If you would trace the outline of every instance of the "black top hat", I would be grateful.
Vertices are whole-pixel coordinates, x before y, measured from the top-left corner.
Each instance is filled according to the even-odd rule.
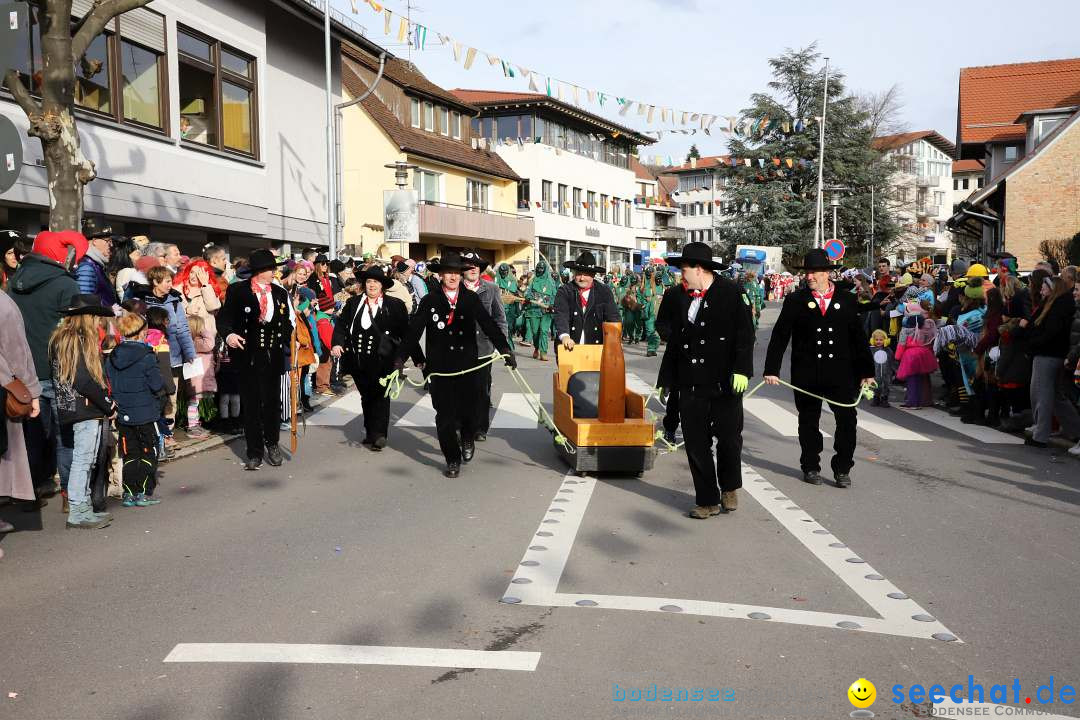
[[[89,217],[82,220],[82,233],[88,240],[102,238],[111,238],[113,231],[112,227],[107,225],[95,218]]]
[[[564,262],[564,267],[576,272],[592,274],[601,274],[605,272],[605,268],[597,265],[594,255],[589,251],[584,251],[579,254],[578,259]]]
[[[277,257],[271,251],[264,249],[254,250],[250,255],[248,264],[251,274],[256,274],[268,270],[274,269],[287,263],[287,259]]]
[[[461,255],[462,259],[467,262],[472,264],[472,266],[478,268],[482,271],[490,264],[474,250],[465,250]]]
[[[728,266],[713,259],[711,246],[702,242],[692,242],[685,245],[679,257],[669,257],[667,261],[669,265],[673,265],[680,268],[688,264],[695,264],[709,270],[718,271],[723,270]]]
[[[826,271],[836,269],[842,266],[834,263],[825,250],[820,248],[815,248],[810,250],[805,254],[803,264],[799,269],[806,271]]]
[[[373,265],[365,270],[358,271],[353,275],[357,280],[362,282],[370,279],[379,281],[382,285],[383,292],[394,286],[395,282],[390,276],[388,276],[382,267],[378,265]]]
[[[114,313],[112,309],[103,307],[99,296],[94,294],[79,294],[72,297],[70,306],[61,310],[60,313],[66,316],[89,315],[94,315],[104,317],[114,317]]]
[[[477,264],[463,258],[456,252],[450,251],[445,253],[437,262],[432,262],[428,264],[428,269],[436,273],[451,271],[452,272],[461,272],[466,269],[477,267]]]

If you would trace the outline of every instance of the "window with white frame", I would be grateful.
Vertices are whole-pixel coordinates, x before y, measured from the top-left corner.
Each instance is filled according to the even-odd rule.
[[[632,207],[632,203],[627,199],[624,203],[624,210],[625,224],[628,228],[632,225],[631,218]]]
[[[454,139],[461,139],[462,134],[461,129],[461,114],[457,111],[452,111],[450,120],[451,134]]]
[[[427,131],[434,131],[435,116],[434,105],[429,102],[424,102],[424,129]]]
[[[543,180],[542,183],[542,208],[544,212],[552,212],[552,195],[553,185],[551,181]]]
[[[445,106],[439,106],[438,110],[439,114],[439,133],[445,136],[450,136],[449,109]]]
[[[431,171],[420,169],[414,170],[413,181],[413,188],[418,191],[420,201],[426,203],[436,203],[440,201],[440,174]]]
[[[591,221],[596,221],[597,215],[596,209],[597,209],[596,193],[593,191],[587,191],[587,218]]]
[[[617,226],[621,224],[621,215],[620,211],[621,207],[621,200],[617,197],[612,198],[613,216],[613,224]]]
[[[470,210],[485,211],[490,208],[490,184],[477,180],[467,179],[466,186],[466,205]]]
[[[573,188],[572,196],[573,216],[576,218],[581,218],[583,213],[582,200],[582,188]]]
[[[566,215],[569,213],[568,190],[568,186],[564,184],[558,184],[558,213],[562,215]]]
[[[411,101],[411,126],[415,128],[421,128],[420,105],[420,100],[413,98]]]
[[[605,194],[600,194],[600,221],[603,223],[609,223],[609,197]]]

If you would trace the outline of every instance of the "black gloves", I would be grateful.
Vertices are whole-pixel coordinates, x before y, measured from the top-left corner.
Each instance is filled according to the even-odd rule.
[[[517,368],[517,362],[515,354],[512,351],[510,354],[506,354],[503,356],[505,364],[508,367],[515,369]]]

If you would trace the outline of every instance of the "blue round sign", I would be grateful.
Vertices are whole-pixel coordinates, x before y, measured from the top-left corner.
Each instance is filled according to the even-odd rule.
[[[832,260],[837,261],[843,258],[846,251],[846,247],[844,243],[838,239],[834,238],[826,241],[823,248]]]

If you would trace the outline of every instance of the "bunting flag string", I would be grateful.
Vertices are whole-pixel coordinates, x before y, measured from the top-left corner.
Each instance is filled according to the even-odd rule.
[[[718,115],[674,109],[591,89],[547,75],[544,92],[536,77],[540,73],[460,42],[448,35],[436,33],[441,46],[451,50],[454,62],[462,62],[466,71],[471,69],[479,52],[484,54],[490,66],[499,66],[506,78],[520,78],[528,83],[529,90],[536,93],[545,92],[547,96],[562,100],[564,86],[573,105],[580,105],[583,95],[590,104],[597,103],[603,108],[608,97],[616,97],[618,104],[618,115],[625,117],[635,105],[638,117],[643,116],[646,123],[652,125],[657,118],[658,108],[660,124],[680,125],[684,127],[643,132],[661,139],[663,132],[696,135],[699,131],[710,136],[714,129],[740,137],[759,138],[770,133],[804,133],[812,123],[821,121],[816,117],[784,119],[763,116],[759,118]],[[384,35],[391,36],[392,17],[398,17],[397,42],[410,44],[415,50],[426,51],[428,27],[411,21],[374,0],[363,0],[374,12],[383,16]],[[359,0],[351,0],[352,12],[359,15]],[[699,127],[689,128],[690,123],[697,123]]]

